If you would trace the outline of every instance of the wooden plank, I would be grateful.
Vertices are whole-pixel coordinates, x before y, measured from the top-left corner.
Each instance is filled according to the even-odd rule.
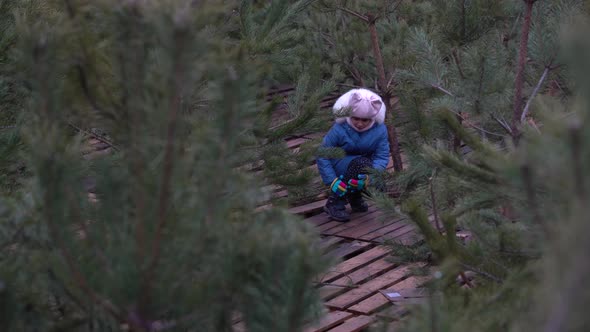
[[[377,207],[373,205],[369,206],[369,210],[367,212],[352,214],[350,221],[329,229],[322,232],[323,235],[333,235],[337,233],[345,230],[362,224],[370,220],[375,216],[373,216],[377,211]]]
[[[386,226],[392,222],[381,220],[383,213],[382,211],[377,211],[371,215],[372,219],[368,220],[361,224],[349,228],[336,233],[335,235],[350,238],[359,238],[359,237],[377,229]]]
[[[332,311],[327,314],[323,317],[322,317],[320,321],[314,325],[305,329],[304,332],[322,332],[326,331],[343,322],[349,318],[353,316],[353,314],[348,312],[340,311]]]
[[[320,248],[324,253],[329,251],[336,247],[338,247],[339,244],[344,243],[348,243],[346,239],[335,237],[327,237],[320,240],[320,245],[319,243]]]
[[[391,302],[382,294],[378,292],[364,300],[350,307],[348,310],[355,313],[366,314],[371,314],[375,312],[383,309],[386,307],[391,305]]]
[[[379,292],[353,306],[347,309],[353,312],[363,314],[371,314],[382,309],[390,304],[390,300],[385,296],[381,293],[385,290],[380,290],[381,292]],[[388,288],[387,292],[396,292],[396,290],[405,289],[414,289],[418,287],[429,279],[429,277],[421,276],[411,276]]]
[[[390,322],[397,321],[399,322],[400,318],[405,316],[410,312],[407,306],[397,304],[393,304],[387,307],[383,310],[379,312],[374,314],[374,316],[380,319],[385,320]]]
[[[377,208],[371,206],[369,212],[362,213],[358,214],[351,214],[351,220],[347,222],[331,221],[327,223],[320,225],[317,229],[321,234],[326,235],[332,235],[332,228],[336,231],[347,229],[352,224],[352,228],[359,223],[367,222],[365,218],[371,218],[367,216],[370,215],[372,210]],[[347,206],[346,208],[349,213],[351,212],[351,208]],[[324,214],[329,218],[329,217],[325,212]],[[355,221],[358,216],[359,220]]]
[[[368,327],[375,321],[375,317],[369,316],[358,316],[353,318],[349,319],[342,324],[335,327],[335,328],[328,330],[328,332],[356,332],[364,330]]]
[[[410,222],[404,229],[399,229],[389,233],[377,238],[371,240],[377,242],[382,243],[386,241],[393,241],[408,245],[415,243],[419,241],[420,237],[419,231],[416,225]],[[429,215],[429,221],[431,225],[434,225],[434,215]],[[415,234],[419,237],[415,239],[410,238]]]
[[[394,241],[398,238],[407,234],[414,231],[417,231],[417,227],[413,224],[407,224],[402,227],[400,227],[390,232],[377,237],[371,238],[371,241],[375,241],[381,243],[385,242],[386,241]]]
[[[407,219],[403,219],[376,230],[359,237],[359,239],[363,240],[370,241],[383,236],[394,231],[396,231],[399,229],[407,226],[409,222]]]
[[[409,246],[413,245],[421,241],[422,241],[423,237],[422,234],[420,234],[418,229],[416,228],[406,233],[391,239],[389,239],[387,235],[379,239],[374,240],[380,243],[390,242],[394,242]]]
[[[336,248],[326,253],[326,256],[338,259],[344,258],[366,250],[367,249],[374,244],[367,242],[355,241],[351,241],[353,242],[348,242],[341,244]],[[347,241],[341,237],[340,239]]]
[[[361,269],[356,270],[333,281],[330,284],[338,287],[330,287],[330,290],[324,290],[320,289],[323,299],[328,300],[356,288],[356,286],[368,280],[372,280],[381,275],[397,267],[397,264],[384,259],[380,259],[365,266]]]
[[[321,277],[321,282],[331,282],[341,277],[346,274],[363,267],[379,259],[384,257],[390,253],[392,249],[382,246],[378,246],[360,254],[341,263],[333,267],[328,273]]]
[[[326,200],[320,200],[322,201],[317,201],[307,204],[300,206],[294,207],[289,209],[289,212],[294,214],[303,215],[321,211],[323,208],[326,202]]]
[[[386,288],[406,278],[412,269],[424,265],[424,263],[414,263],[399,267],[384,274],[379,277],[374,279],[335,298],[334,298],[326,303],[327,307],[343,310],[375,294],[378,290]]]
[[[308,222],[313,224],[317,226],[319,226],[332,221],[330,217],[325,213],[321,213],[305,219],[303,220],[306,222]]]
[[[332,220],[329,222],[321,225],[316,228],[321,234],[325,234],[323,233],[326,232],[330,229],[336,227],[338,227],[344,223],[342,222]]]
[[[358,239],[362,239],[363,236],[380,229],[402,220],[404,220],[400,218],[387,221],[381,220],[383,213],[381,210],[372,215],[372,219],[365,222],[361,224],[336,233],[335,235],[350,238]]]

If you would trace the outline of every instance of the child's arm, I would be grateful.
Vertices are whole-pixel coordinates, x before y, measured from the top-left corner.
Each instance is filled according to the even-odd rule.
[[[315,159],[322,180],[325,185],[330,185],[338,176],[335,171],[329,159],[319,157]],[[338,141],[338,135],[336,132],[336,128],[332,127],[328,133],[324,136],[323,141],[320,147],[337,147]]]
[[[373,168],[377,170],[385,170],[389,162],[390,154],[388,136],[387,130],[386,126],[382,124],[379,129],[379,142],[376,150],[373,155]]]

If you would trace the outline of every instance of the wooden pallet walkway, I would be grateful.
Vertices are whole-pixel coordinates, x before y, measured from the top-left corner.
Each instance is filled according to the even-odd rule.
[[[394,321],[388,331],[395,331],[395,318],[407,314],[407,306],[417,301],[394,301],[386,294],[411,294],[418,293],[419,287],[427,281],[427,277],[414,274],[414,270],[425,267],[426,263],[399,264],[393,259],[391,248],[385,244],[390,241],[408,244],[416,243],[420,238],[415,226],[405,218],[388,216],[372,204],[366,213],[354,213],[350,221],[345,223],[333,221],[322,211],[326,201],[325,197],[307,204],[291,207],[290,212],[300,216],[317,230],[321,249],[323,254],[334,259],[337,263],[323,275],[318,277],[317,284],[318,290],[324,302],[326,312],[319,322],[313,323],[303,330],[307,332],[352,332],[365,331],[372,325],[379,321]],[[321,138],[323,133],[312,133],[292,138],[286,140],[287,147],[296,153],[300,146],[312,140]],[[294,91],[286,87],[279,87],[268,98],[284,99]],[[338,95],[330,95],[319,105],[323,109],[330,109]],[[281,188],[273,188],[275,197],[286,197],[289,193]],[[233,331],[248,331],[242,321],[236,321]],[[392,172],[392,160],[387,168]],[[309,166],[317,172],[317,167],[313,164]],[[280,121],[282,115],[278,114],[276,120]],[[407,162],[404,154],[403,159]]]

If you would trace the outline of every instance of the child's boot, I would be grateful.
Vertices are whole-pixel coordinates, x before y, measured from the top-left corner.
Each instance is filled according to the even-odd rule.
[[[341,222],[346,222],[350,220],[350,214],[346,210],[346,198],[340,197],[333,193],[331,193],[324,207],[324,210],[333,220]]]
[[[356,191],[347,194],[347,199],[351,206],[351,210],[354,212],[367,212],[368,210],[368,205],[364,200],[362,196],[362,192],[358,191]]]

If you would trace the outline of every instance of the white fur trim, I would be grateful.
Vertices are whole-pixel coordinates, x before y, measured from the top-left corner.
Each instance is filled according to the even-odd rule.
[[[350,90],[338,98],[335,103],[333,107],[333,113],[336,115],[343,108],[348,107],[351,95],[356,92],[361,95],[361,97],[365,98],[369,100],[376,98],[382,102],[382,105],[374,120],[379,124],[383,123],[385,119],[386,109],[385,105],[382,100],[377,94],[367,89],[359,89],[354,89]],[[347,117],[340,117],[335,120],[337,123],[341,123],[345,122]]]

